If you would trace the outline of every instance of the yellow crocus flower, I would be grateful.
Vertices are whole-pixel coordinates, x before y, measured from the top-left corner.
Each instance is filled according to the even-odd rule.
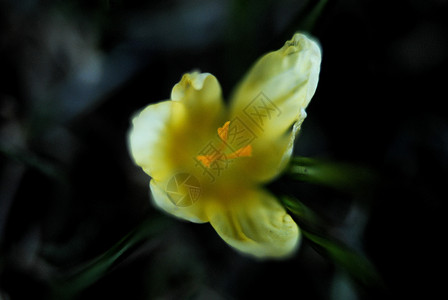
[[[243,253],[260,258],[277,258],[290,256],[299,245],[301,236],[299,228],[274,195],[262,187],[281,173],[291,158],[294,140],[306,115],[305,110],[317,87],[321,58],[321,52],[318,44],[307,36],[298,33],[280,49],[266,54],[258,60],[233,93],[229,106],[224,105],[220,85],[212,74],[194,72],[183,75],[182,80],[173,87],[170,100],[148,105],[133,118],[128,140],[130,152],[134,161],[151,177],[150,187],[155,205],[168,213],[185,220],[200,223],[209,222],[226,243]]]

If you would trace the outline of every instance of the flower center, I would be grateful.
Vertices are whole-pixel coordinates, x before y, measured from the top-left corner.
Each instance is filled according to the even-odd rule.
[[[240,148],[237,150],[230,153],[225,153],[225,150],[228,140],[230,121],[227,121],[224,125],[217,130],[219,138],[221,139],[221,144],[219,148],[213,154],[205,155],[199,155],[196,157],[205,167],[209,168],[215,161],[220,160],[230,160],[242,157],[250,157],[252,154],[252,146],[250,144]]]

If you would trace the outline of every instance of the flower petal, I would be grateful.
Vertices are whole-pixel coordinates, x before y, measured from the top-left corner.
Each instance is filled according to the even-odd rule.
[[[312,97],[317,87],[320,68],[321,54],[319,45],[313,40],[302,34],[298,33],[280,49],[269,53],[260,58],[251,69],[238,87],[232,99],[231,114],[235,116],[250,114],[250,119],[256,125],[260,125],[263,131],[274,130],[278,132],[286,130],[297,120],[301,110],[306,108]],[[254,110],[250,110],[252,104],[258,107],[259,111],[262,115],[251,114]]]
[[[156,206],[168,213],[182,219],[197,223],[203,223],[208,221],[203,209],[203,203],[199,202],[199,201],[187,206],[176,205],[174,200],[169,195],[166,188],[168,184],[158,183],[154,180],[150,180],[150,187],[152,195],[152,199]]]
[[[300,119],[296,121],[289,131],[277,136],[266,137],[262,135],[254,137],[248,134],[246,140],[251,140],[250,144],[252,149],[250,157],[245,157],[237,159],[231,166],[232,170],[230,177],[234,178],[238,181],[250,182],[250,184],[258,184],[268,182],[281,173],[288,164],[292,154],[295,138],[300,129],[302,123],[306,116],[305,110],[302,110],[298,118]],[[244,127],[240,126],[241,137],[243,135]],[[246,145],[243,143],[240,147]]]
[[[215,121],[223,115],[224,111],[221,88],[216,78],[209,73],[192,72],[184,74],[180,82],[175,85],[172,90],[171,97],[172,101],[180,101],[184,103],[187,109],[190,120],[197,123],[200,122],[202,126],[213,126],[214,131],[216,129],[216,125]]]
[[[214,135],[217,127],[221,124],[224,115],[224,111],[220,85],[213,75],[206,73],[196,73],[185,74],[179,83],[174,86],[172,92],[172,100],[149,105],[136,115],[132,121],[133,125],[128,135],[129,149],[136,164],[142,167],[147,174],[159,181],[164,181],[171,178],[176,172],[190,169],[199,148]]]
[[[286,42],[281,49],[267,54],[260,58],[255,64],[238,87],[232,99],[230,120],[238,119],[256,138],[253,144],[253,162],[247,162],[257,168],[252,170],[260,181],[266,181],[279,174],[290,158],[295,137],[306,115],[305,109],[310,101],[316,90],[320,68],[321,56],[320,47],[316,42],[302,34],[295,34],[291,40]],[[241,170],[243,173],[247,166],[241,166]]]
[[[211,224],[226,243],[240,251],[246,254],[260,258],[284,258],[292,255],[298,246],[300,239],[300,232],[298,227],[289,214],[287,214],[283,206],[270,194],[266,191],[252,189],[254,190],[238,191],[232,199],[222,199],[209,204],[207,208],[207,214]]]
[[[149,175],[153,177],[160,178],[166,177],[167,168],[163,163],[166,159],[164,149],[166,149],[168,142],[164,137],[169,136],[169,122],[172,114],[173,104],[170,100],[154,104],[149,105],[135,116],[132,121],[132,127],[128,135],[128,148],[135,163],[141,167]]]

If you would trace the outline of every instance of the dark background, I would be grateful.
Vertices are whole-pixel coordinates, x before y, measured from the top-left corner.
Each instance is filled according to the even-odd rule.
[[[445,225],[442,207],[448,175],[448,118],[444,107],[448,49],[447,30],[448,2],[443,0],[374,1],[328,0],[318,18],[310,18],[317,1],[204,1],[42,1],[0,1],[0,119],[1,172],[0,199],[0,299],[48,299],[53,282],[106,251],[143,220],[163,220],[163,224],[153,237],[133,248],[103,276],[78,294],[78,299],[231,299],[296,297],[303,299],[404,299],[410,295],[431,298],[443,291],[442,245]],[[182,74],[196,69],[214,74],[220,82],[226,97],[254,60],[266,52],[277,49],[298,30],[309,30],[322,44],[323,60],[318,90],[307,110],[308,114],[295,150],[295,154],[368,167],[378,176],[374,188],[361,196],[348,195],[318,187],[294,185],[296,195],[331,221],[333,234],[355,248],[364,250],[384,280],[384,287],[360,287],[326,257],[317,253],[306,239],[296,257],[285,261],[258,262],[240,255],[225,245],[209,225],[199,225],[178,221],[166,216],[151,206],[148,194],[148,177],[131,162],[127,151],[126,136],[132,114],[147,104],[169,98],[172,86],[180,80]]]

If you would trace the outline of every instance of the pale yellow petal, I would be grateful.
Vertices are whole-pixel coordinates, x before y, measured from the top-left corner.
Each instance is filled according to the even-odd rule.
[[[299,115],[299,120],[295,122],[291,129],[284,133],[275,137],[273,136],[269,139],[265,137],[252,135],[252,131],[243,126],[237,126],[240,138],[235,140],[247,141],[251,146],[251,155],[247,157],[242,157],[235,160],[229,167],[229,179],[235,178],[237,182],[239,181],[249,182],[252,184],[269,182],[276,176],[280,174],[288,164],[291,157],[295,138],[306,115],[305,109]],[[245,143],[233,145],[229,142],[233,149],[240,149],[246,145]]]
[[[225,193],[219,195],[225,199],[220,199],[211,203],[207,207],[207,214],[211,224],[224,241],[242,253],[259,258],[286,258],[293,254],[299,244],[301,235],[297,225],[274,196],[265,191],[252,189],[254,190],[237,191],[233,192],[233,196],[230,200]]]
[[[258,60],[240,84],[234,94],[231,104],[230,121],[235,120],[244,125],[245,130],[253,137],[253,153],[251,161],[246,160],[246,165],[242,165],[239,172],[246,176],[245,171],[250,169],[257,179],[262,182],[267,181],[279,174],[286,165],[291,155],[295,137],[306,115],[305,109],[313,96],[316,89],[320,70],[321,54],[319,45],[313,40],[302,34],[295,34],[293,38],[280,49],[265,55]]]
[[[189,199],[181,204],[174,198],[168,182],[156,182],[155,180],[151,180],[150,185],[151,192],[153,201],[155,205],[164,211],[181,219],[186,220],[197,223],[203,223],[208,221],[208,220],[204,212],[204,206],[201,200],[199,195],[197,199],[193,199],[188,195],[182,195]]]
[[[274,131],[278,132],[286,130],[297,120],[301,110],[306,108],[317,88],[321,59],[321,52],[318,43],[303,34],[298,33],[280,49],[269,53],[260,58],[250,70],[238,87],[232,99],[231,116],[245,116],[256,126],[264,132]]]
[[[225,113],[219,84],[215,77],[207,73],[193,73],[184,75],[179,83],[174,86],[172,93],[172,100],[149,105],[135,116],[132,121],[132,126],[128,136],[130,153],[136,164],[142,167],[147,174],[159,181],[167,180],[178,172],[189,170],[195,162],[194,158],[199,150],[215,135],[216,129],[221,123]]]
[[[172,90],[171,97],[172,101],[179,101],[185,104],[190,122],[199,123],[204,127],[208,127],[213,126],[214,131],[219,124],[215,122],[219,119],[220,123],[225,112],[224,105],[222,98],[222,92],[219,83],[215,77],[209,73],[203,73],[194,72],[184,74],[180,82],[175,85]]]
[[[167,161],[166,150],[171,141],[165,137],[170,137],[169,123],[173,112],[173,101],[165,101],[156,104],[152,104],[148,106],[136,115],[132,120],[132,126],[128,135],[128,148],[135,163],[141,167],[150,176],[158,178],[165,178],[170,171],[165,163]]]

